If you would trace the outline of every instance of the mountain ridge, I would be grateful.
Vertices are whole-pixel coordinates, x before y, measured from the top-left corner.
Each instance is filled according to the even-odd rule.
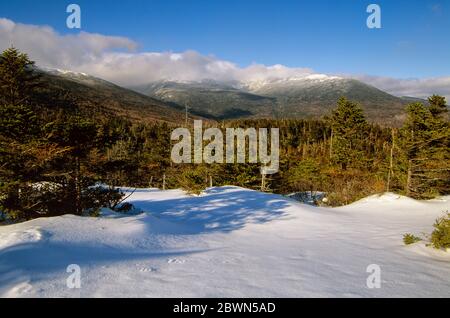
[[[65,107],[69,109],[76,106],[83,114],[95,116],[99,114],[103,116],[117,115],[136,122],[149,122],[158,121],[172,123],[180,123],[185,121],[185,113],[180,111],[181,108],[154,98],[126,88],[100,78],[83,73],[54,69],[36,68],[36,72],[40,73],[41,81],[38,89],[33,96],[34,101],[49,108]]]
[[[69,93],[86,109],[96,109],[101,112],[112,113],[129,118],[134,121],[161,121],[179,123],[184,122],[186,109],[190,117],[194,117],[213,120],[252,119],[262,118],[285,119],[318,119],[329,114],[335,107],[338,99],[343,96],[360,104],[369,120],[386,125],[400,125],[405,117],[404,107],[410,102],[427,102],[418,98],[393,96],[375,87],[355,79],[317,74],[306,75],[302,77],[265,79],[249,81],[217,81],[213,80],[191,81],[183,81],[163,80],[127,88],[85,73],[54,69],[40,69],[51,95]]]
[[[143,94],[188,108],[195,114],[218,120],[224,119],[245,118],[305,118],[318,119],[328,114],[336,105],[337,100],[343,96],[362,105],[369,120],[380,123],[398,125],[405,119],[404,107],[413,100],[420,101],[416,98],[405,98],[394,96],[375,87],[354,79],[316,74],[297,78],[234,82],[223,83],[210,80],[193,82],[159,81],[130,88]]]

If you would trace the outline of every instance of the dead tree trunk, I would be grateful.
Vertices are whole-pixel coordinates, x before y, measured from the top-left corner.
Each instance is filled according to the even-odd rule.
[[[333,151],[333,130],[331,131],[330,142],[330,149],[329,154],[330,160],[332,159]]]
[[[392,129],[392,142],[390,152],[390,162],[388,175],[387,186],[387,190],[385,191],[389,192],[390,190],[391,179],[393,175],[393,155],[395,144],[395,131],[396,130]]]
[[[80,160],[77,156],[75,159],[75,186],[75,203],[76,215],[81,215],[82,213],[82,200],[81,195],[82,197],[81,190],[80,170]]]
[[[261,176],[262,174],[261,185],[261,192],[265,192],[266,190],[266,174],[262,173]]]
[[[407,177],[406,187],[405,191],[407,196],[411,196],[411,192],[412,174],[412,160],[409,160],[408,164],[408,168]]]

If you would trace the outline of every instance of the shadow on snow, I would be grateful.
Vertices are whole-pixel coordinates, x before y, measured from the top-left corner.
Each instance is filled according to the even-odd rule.
[[[206,195],[160,200],[130,200],[130,202],[139,208],[157,218],[185,226],[188,230],[189,234],[197,234],[213,232],[229,232],[243,228],[247,224],[260,224],[272,221],[286,216],[284,209],[289,205],[289,201],[284,198],[255,191],[251,191],[232,187],[222,187],[220,188],[212,188],[205,191]],[[231,189],[235,191],[225,192]]]

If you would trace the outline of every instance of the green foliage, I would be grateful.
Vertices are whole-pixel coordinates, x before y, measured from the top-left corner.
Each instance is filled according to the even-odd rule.
[[[73,194],[73,186],[63,183],[41,183],[27,186],[20,186],[20,195],[16,202],[11,202],[11,197],[6,200],[0,200],[0,209],[5,212],[9,219],[16,220],[27,220],[43,216],[47,217],[52,216],[57,216],[63,214],[90,215],[97,215],[99,211],[102,207],[109,207],[124,196],[117,190],[106,189],[102,187],[83,187],[80,196],[80,202],[79,205]]]
[[[182,172],[179,178],[179,184],[181,188],[191,194],[195,194],[199,195],[207,186],[207,180],[208,176],[205,168],[201,166],[198,166],[193,168],[185,170]]]
[[[362,108],[358,105],[343,97],[339,99],[337,107],[333,112],[330,120],[333,133],[333,141],[332,150],[334,162],[340,165],[343,170],[350,166],[363,165],[363,142],[367,129],[367,123]]]
[[[298,165],[290,169],[288,173],[288,180],[291,186],[298,191],[310,191],[312,192],[322,190],[324,189],[325,176],[321,173],[320,167],[317,161],[312,159],[306,159],[301,161]]]
[[[437,220],[436,221],[434,225],[435,230],[432,232],[431,237],[431,242],[433,246],[434,247],[438,249],[446,249],[450,248],[450,213],[447,212],[445,216],[442,217]]]
[[[32,89],[39,85],[39,75],[33,70],[34,62],[30,60],[26,54],[20,52],[15,48],[13,47],[5,50],[0,56],[0,102],[4,104],[16,106],[26,102]]]
[[[126,202],[119,205],[113,210],[116,211],[116,212],[125,214],[128,213],[133,210],[134,207],[133,204]]]
[[[28,141],[35,136],[39,134],[39,121],[31,106],[25,105],[12,105],[8,104],[6,105],[0,105],[0,136],[23,142]]]
[[[420,199],[425,198],[430,198],[440,193],[447,194],[450,188],[450,127],[449,122],[439,115],[443,112],[442,108],[445,103],[445,98],[435,95],[430,98],[430,106],[428,107],[420,103],[416,103],[412,104],[407,107],[407,119],[401,130],[400,141],[400,145],[402,149],[402,153],[398,158],[397,164],[407,177],[405,180],[405,191],[407,195]]]
[[[119,189],[111,187],[99,186],[94,186],[85,189],[82,194],[84,198],[83,201],[86,206],[84,210],[91,209],[95,210],[104,207],[109,208],[115,211],[123,209],[122,201],[124,197],[124,193]]]
[[[326,170],[327,177],[327,181],[324,187],[324,191],[327,192],[328,205],[337,206],[346,205],[373,194],[385,192],[385,180],[377,174],[357,169],[350,169],[343,171],[334,167]]]
[[[199,193],[213,182],[213,186],[234,185],[260,190],[262,183],[259,164],[210,164],[193,165],[172,163],[170,158],[171,146],[170,134],[176,126],[165,123],[137,123],[113,113],[108,113],[102,117],[87,116],[71,98],[57,98],[55,107],[48,107],[54,100],[46,100],[44,105],[34,104],[38,99],[29,97],[38,82],[32,71],[33,62],[15,49],[8,49],[0,57],[0,85],[0,217],[23,219],[68,213],[96,215],[103,206],[125,211],[131,208],[122,202],[123,194],[115,190],[114,186],[182,188],[192,193]],[[328,120],[276,120],[262,119],[226,121],[219,123],[209,122],[208,127],[280,128],[280,172],[266,177],[264,186],[274,192],[283,194],[300,191],[325,191],[330,205],[348,204],[365,196],[385,191],[388,170],[391,191],[403,192],[413,197],[424,198],[440,194],[448,194],[450,190],[450,127],[443,114],[447,111],[444,98],[436,95],[429,98],[430,107],[419,103],[409,105],[404,126],[393,134],[390,129],[367,123],[360,106],[344,98],[340,99]],[[100,103],[89,108],[97,112],[107,106]],[[110,185],[112,188],[98,187],[98,183]]]
[[[433,95],[427,99],[430,105],[429,108],[431,114],[435,117],[436,117],[444,113],[447,113],[448,111],[447,105],[445,97],[437,95]]]
[[[93,156],[98,150],[98,126],[88,119],[60,112],[52,116],[40,117],[35,106],[27,103],[32,89],[36,87],[38,77],[34,75],[33,67],[34,63],[25,55],[12,48],[3,52],[0,56],[0,88],[1,92],[0,119],[0,206],[3,218],[18,220],[35,218],[41,216],[51,216],[69,213],[80,215],[87,214],[96,214],[101,207],[110,205],[123,197],[122,193],[112,189],[102,189],[94,186],[98,178],[93,169]],[[46,123],[42,128],[41,123]]]
[[[406,233],[405,235],[404,233],[403,240],[404,244],[407,245],[413,244],[422,240],[422,239],[412,234],[408,233]]]

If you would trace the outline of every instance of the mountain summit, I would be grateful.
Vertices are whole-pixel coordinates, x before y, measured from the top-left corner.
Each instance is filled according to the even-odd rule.
[[[224,83],[213,81],[185,82],[167,81],[161,81],[131,88],[141,93],[165,101],[188,107],[193,114],[216,119],[251,118],[319,118],[329,113],[336,105],[337,100],[343,96],[360,103],[369,119],[373,121],[394,124],[400,122],[403,118],[404,107],[411,100],[394,96],[374,87],[357,80],[353,79],[317,74],[305,75],[307,76],[282,79],[271,79]]]
[[[221,82],[212,80],[194,81],[159,81],[135,87],[125,88],[99,78],[83,73],[51,69],[40,69],[46,87],[40,94],[42,100],[60,101],[64,103],[71,100],[89,112],[112,113],[139,121],[159,120],[170,122],[183,122],[186,107],[190,115],[217,120],[252,118],[298,119],[303,118],[316,119],[328,114],[336,105],[337,100],[343,96],[361,104],[369,120],[385,124],[395,125],[403,121],[405,105],[411,102],[412,98],[394,96],[374,87],[354,79],[316,74],[280,79],[273,79]]]

